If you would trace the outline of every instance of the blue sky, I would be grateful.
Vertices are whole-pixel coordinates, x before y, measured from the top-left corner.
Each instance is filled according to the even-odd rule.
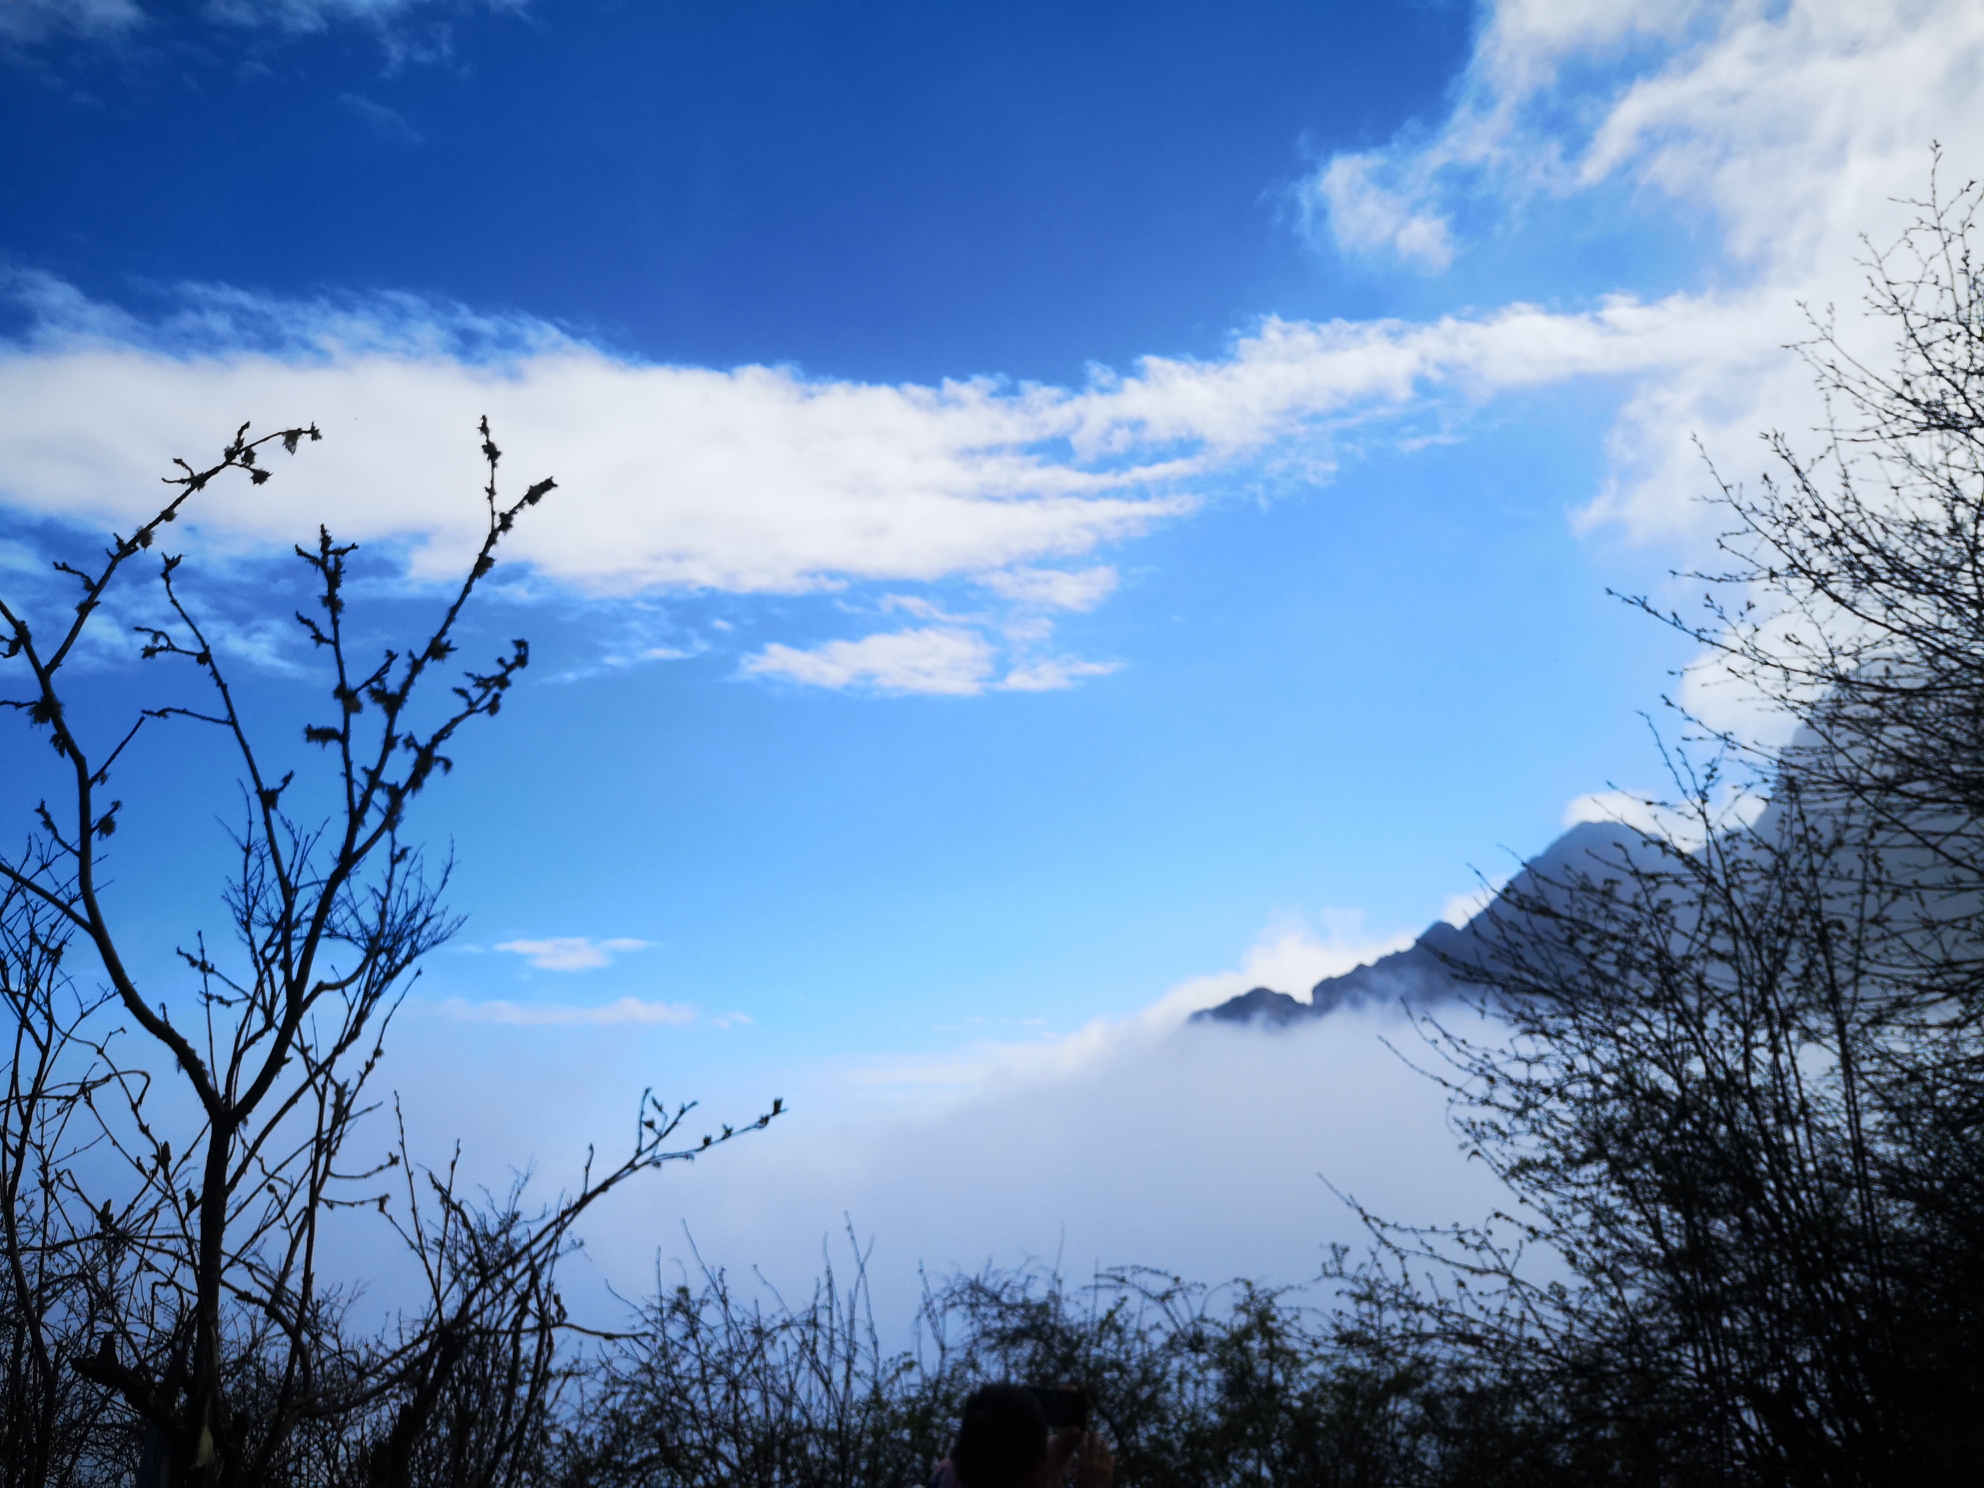
[[[579,3],[529,9],[371,6],[379,26],[328,24],[320,33],[208,25],[167,11],[85,62],[68,47],[45,47],[48,75],[18,79],[6,103],[10,135],[35,139],[6,182],[12,253],[87,290],[129,300],[135,287],[213,281],[280,295],[403,290],[547,318],[644,358],[717,366],[795,363],[816,374],[896,383],[986,373],[1059,382],[1154,351],[1211,354],[1264,307],[1301,314],[1380,306],[1383,293],[1321,263],[1291,227],[1288,194],[1311,167],[1304,142],[1383,141],[1405,120],[1434,110],[1466,52],[1470,18],[1465,8],[1160,5],[670,4]],[[446,27],[445,53],[395,59],[399,49],[432,46],[432,26]]]
[[[1152,1085],[1132,1057],[1187,1010],[1263,979],[1291,991],[1410,935],[1573,820],[1661,782],[1644,720],[1668,691],[1751,726],[1688,652],[1605,590],[1681,596],[1666,575],[1707,552],[1697,438],[1736,476],[1755,474],[1758,429],[1816,420],[1793,358],[1802,303],[1855,305],[1858,234],[1893,235],[1940,139],[1958,177],[1984,157],[1976,94],[1984,22],[1972,7],[1773,4],[1082,5],[447,3],[443,0],[17,0],[0,14],[0,578],[31,605],[57,603],[39,566],[138,510],[172,455],[216,447],[236,423],[319,422],[328,434],[261,488],[219,492],[181,531],[230,660],[271,731],[291,730],[319,695],[300,644],[279,625],[287,546],[322,522],[361,542],[380,637],[432,598],[477,520],[474,418],[492,416],[516,478],[558,477],[475,618],[483,644],[527,633],[536,658],[518,700],[469,742],[417,825],[456,851],[460,943],[434,958],[401,1026],[401,1055],[439,1133],[473,1123],[498,1164],[571,1147],[648,1082],[740,1106],[781,1090],[861,1152],[896,1152],[902,1111],[1024,1099],[1030,1110]],[[148,974],[171,997],[170,945],[214,913],[229,776],[204,739],[181,731],[130,761],[117,887]],[[86,687],[105,720],[153,684],[106,640]],[[47,760],[22,732],[0,736],[10,811],[29,800]],[[865,1203],[884,1230],[910,1202],[853,1177],[820,1211]],[[476,1067],[542,1095],[492,1115]],[[1273,1160],[1310,1173],[1330,1155],[1294,1141]],[[817,1167],[824,1125],[776,1150]],[[1185,1259],[1270,1267],[1209,1240]]]

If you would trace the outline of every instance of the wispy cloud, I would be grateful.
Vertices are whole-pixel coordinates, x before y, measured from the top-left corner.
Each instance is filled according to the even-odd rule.
[[[340,95],[339,103],[378,137],[408,144],[423,144],[423,137],[397,110],[360,95],[346,93]]]
[[[1014,667],[997,685],[1001,690],[1017,692],[1037,692],[1066,690],[1089,678],[1109,675],[1120,669],[1120,663],[1091,661],[1075,657],[1063,657],[1029,661]]]
[[[609,964],[615,954],[644,949],[649,942],[628,938],[594,939],[587,937],[560,937],[545,939],[518,939],[497,944],[495,949],[524,957],[535,968],[556,971],[575,971],[599,968]]]
[[[518,1026],[552,1026],[683,1025],[693,1022],[697,1016],[692,1006],[655,1001],[645,1001],[629,996],[604,1005],[590,1006],[539,1003],[523,1004],[501,1000],[472,1003],[458,997],[441,1004],[443,1013],[458,1020]]]
[[[0,352],[0,495],[18,510],[120,526],[138,515],[162,463],[225,407],[264,426],[312,419],[338,432],[264,490],[210,489],[192,524],[210,543],[281,546],[319,511],[335,509],[342,537],[400,543],[416,581],[454,571],[476,537],[471,462],[455,432],[490,413],[521,479],[556,474],[555,515],[520,528],[512,551],[546,581],[595,596],[820,593],[871,585],[974,584],[1038,618],[1103,602],[1111,570],[1094,556],[1191,513],[1237,479],[1280,468],[1326,479],[1337,438],[1576,379],[1617,379],[1628,391],[1608,444],[1609,470],[1578,518],[1638,536],[1698,533],[1703,476],[1693,436],[1720,452],[1751,450],[1757,428],[1807,429],[1824,417],[1786,345],[1804,332],[1799,303],[1854,305],[1859,231],[1889,237],[1911,212],[1887,199],[1924,181],[1930,140],[1941,138],[1961,171],[1984,157],[1984,112],[1974,107],[1984,8],[1961,0],[1882,8],[1840,0],[1603,6],[1514,1],[1489,8],[1451,113],[1383,148],[1340,155],[1320,166],[1308,191],[1345,252],[1400,255],[1426,269],[1470,253],[1469,222],[1518,233],[1530,208],[1604,189],[1711,226],[1704,289],[1551,307],[1519,302],[1431,319],[1309,322],[1265,317],[1208,359],[1149,357],[1066,388],[977,378],[918,386],[808,377],[792,368],[662,366],[581,340],[551,324],[400,296],[286,302],[214,286],[184,290],[179,312],[144,322],[44,277],[15,276],[35,329]],[[1069,684],[1109,663],[1046,657],[1014,621],[932,622],[918,628],[820,643],[787,636],[749,656],[746,675],[875,692],[977,693]]]
[[[1001,678],[997,650],[978,631],[948,626],[875,634],[856,640],[837,640],[804,650],[775,642],[743,662],[745,674],[835,690],[852,689],[887,694],[975,696],[990,690],[1025,692],[1064,690],[1083,680],[1116,672],[1120,663],[1090,661],[1075,657],[1037,658],[1019,656]],[[1013,627],[1023,645],[1045,638],[1045,632]]]
[[[1397,944],[1342,915],[1272,926],[1233,970],[1183,984],[1140,1015],[1097,1022],[1072,1034],[981,1046],[949,1055],[820,1071],[805,1095],[809,1117],[651,1203],[642,1224],[588,1237],[589,1250],[611,1274],[652,1276],[655,1238],[688,1227],[702,1256],[787,1283],[815,1276],[821,1240],[850,1222],[876,1241],[873,1275],[885,1304],[917,1295],[917,1265],[936,1271],[1059,1256],[1070,1269],[1137,1262],[1196,1277],[1308,1278],[1326,1242],[1365,1243],[1358,1221],[1317,1175],[1385,1213],[1417,1223],[1476,1219],[1507,1196],[1463,1154],[1445,1123],[1445,1093],[1379,1044],[1380,1036],[1409,1048],[1411,1036],[1397,1010],[1355,1009],[1280,1032],[1222,1025],[1179,1027],[1190,1010],[1261,982],[1295,992]]]
[[[1637,366],[1617,364],[1636,384],[1610,440],[1612,476],[1582,512],[1583,525],[1614,521],[1635,534],[1689,532],[1701,518],[1693,499],[1705,485],[1694,438],[1733,461],[1752,448],[1757,429],[1806,430],[1824,419],[1804,372],[1781,348],[1809,333],[1800,305],[1840,307],[1848,333],[1862,294],[1863,241],[1891,242],[1915,211],[1895,198],[1922,194],[1933,140],[1945,145],[1955,176],[1968,177],[1984,160],[1984,114],[1974,106],[1984,48],[1984,9],[1963,0],[1872,7],[1849,0],[1739,0],[1717,5],[1671,0],[1629,6],[1507,0],[1488,7],[1452,110],[1435,128],[1409,130],[1387,148],[1333,156],[1309,182],[1310,202],[1340,249],[1441,267],[1472,247],[1456,223],[1471,220],[1497,235],[1532,209],[1603,188],[1630,187],[1644,212],[1709,224],[1722,249],[1710,277],[1728,287],[1706,295],[1677,295],[1635,308],[1626,339],[1650,354]],[[1533,320],[1510,353],[1544,357],[1572,317]]]
[[[1754,823],[1768,805],[1766,797],[1744,790],[1735,779],[1723,782],[1708,803],[1708,817],[1691,810],[1679,810],[1650,794],[1613,789],[1580,795],[1567,805],[1562,823],[1567,827],[1590,822],[1621,823],[1652,837],[1663,837],[1690,851],[1700,846],[1712,832]]]
[[[397,59],[431,58],[446,51],[446,32],[436,35],[431,25],[427,37],[411,37],[402,30],[409,18],[422,11],[444,16],[476,11],[521,11],[524,0],[207,0],[203,10],[209,18],[230,25],[307,34],[321,32],[337,25],[362,25],[384,36]]]
[[[717,370],[640,364],[523,319],[492,321],[411,301],[285,305],[229,292],[170,322],[142,325],[46,279],[17,284],[42,319],[30,339],[0,349],[0,469],[7,499],[32,512],[115,524],[137,518],[161,460],[228,407],[266,426],[313,420],[340,433],[279,470],[280,495],[215,488],[190,524],[213,540],[275,545],[293,536],[300,515],[336,506],[341,537],[405,543],[416,580],[451,573],[477,538],[462,442],[447,437],[488,411],[523,480],[556,474],[555,515],[519,527],[512,552],[547,578],[601,596],[689,590],[797,594],[862,583],[971,579],[1028,604],[1080,609],[1108,592],[1100,569],[1047,577],[1041,561],[1085,554],[1190,514],[1209,480],[1268,454],[1321,456],[1339,427],[1440,400],[1471,401],[1582,376],[1633,375],[1700,359],[1704,346],[1750,348],[1783,340],[1783,316],[1701,295],[1560,314],[1525,305],[1425,323],[1264,321],[1216,361],[1146,358],[1131,378],[1100,374],[1084,389],[1013,387],[987,380],[922,387],[809,381],[787,368]]]
[[[992,675],[995,659],[991,646],[976,632],[951,628],[924,628],[872,635],[858,640],[836,640],[808,650],[775,643],[743,662],[746,673],[831,689],[864,688],[882,692],[969,696],[981,692]]]
[[[0,5],[0,44],[38,42],[61,36],[71,36],[88,40],[103,40],[125,35],[143,26],[145,15],[133,0],[5,0]]]
[[[1074,571],[1023,567],[985,575],[981,581],[989,589],[1014,603],[1032,608],[1083,612],[1095,609],[1117,588],[1118,572],[1110,566],[1097,566]]]
[[[1343,973],[1412,944],[1414,933],[1378,934],[1367,928],[1362,912],[1331,909],[1314,917],[1287,915],[1270,924],[1245,951],[1235,968],[1184,979],[1150,1004],[1126,1017],[1096,1018],[1073,1030],[1043,1030],[1038,1037],[1023,1041],[992,1041],[934,1058],[913,1058],[870,1064],[849,1074],[856,1086],[916,1090],[920,1099],[976,1098],[1013,1084],[1065,1078],[1101,1061],[1150,1046],[1176,1032],[1193,1013],[1261,985],[1304,999],[1317,981]]]
[[[1382,184],[1374,177],[1389,163],[1382,153],[1342,154],[1334,156],[1313,182],[1309,202],[1322,213],[1338,246],[1359,254],[1386,251],[1435,270],[1446,269],[1454,257],[1449,225],[1444,217],[1414,201],[1412,193]]]
[[[439,60],[450,52],[449,18],[472,12],[522,11],[525,0],[207,0],[187,14],[164,5],[143,6],[136,0],[0,0],[0,45],[70,39],[92,44],[113,41],[150,28],[210,26],[296,35],[320,33],[340,25],[358,25],[376,35],[394,62]]]

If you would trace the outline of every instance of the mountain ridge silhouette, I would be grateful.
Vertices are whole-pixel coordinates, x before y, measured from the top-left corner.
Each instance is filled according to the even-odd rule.
[[[1315,984],[1307,1001],[1262,985],[1192,1014],[1187,1023],[1220,1023],[1283,1028],[1326,1016],[1339,1008],[1391,1005],[1418,1011],[1456,1000],[1469,985],[1455,970],[1486,958],[1490,935],[1520,934],[1524,913],[1511,902],[1547,898],[1551,887],[1581,873],[1601,876],[1647,845],[1643,832],[1620,821],[1598,821],[1575,824],[1524,865],[1485,907],[1460,928],[1444,920],[1435,921],[1408,947]]]

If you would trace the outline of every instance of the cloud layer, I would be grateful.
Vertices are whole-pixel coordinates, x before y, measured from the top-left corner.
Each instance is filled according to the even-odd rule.
[[[519,531],[512,551],[549,580],[592,595],[807,594],[864,585],[971,584],[1024,617],[1101,603],[1114,576],[1092,557],[1278,470],[1305,481],[1328,474],[1338,431],[1581,379],[1621,379],[1630,390],[1609,442],[1611,473],[1579,519],[1641,535],[1695,533],[1704,478],[1694,437],[1743,475],[1758,428],[1805,429],[1821,420],[1804,372],[1781,348],[1806,332],[1799,304],[1854,306],[1859,232],[1890,241],[1914,210],[1888,200],[1925,183],[1930,140],[1942,139],[1959,171],[1984,159],[1984,9],[1954,0],[1871,9],[1842,0],[1605,6],[1578,0],[1513,0],[1489,9],[1450,117],[1384,148],[1336,155],[1319,167],[1305,199],[1343,253],[1397,258],[1429,273],[1463,261],[1481,233],[1512,232],[1583,196],[1706,227],[1720,249],[1693,290],[1567,307],[1522,303],[1419,321],[1258,321],[1208,360],[1151,357],[1066,388],[968,378],[931,385],[863,383],[766,365],[720,369],[651,363],[536,321],[402,297],[298,302],[192,287],[164,320],[140,321],[43,278],[17,279],[35,329],[0,352],[0,496],[19,511],[121,525],[151,511],[166,457],[197,454],[245,416],[261,427],[315,419],[328,435],[268,487],[213,490],[193,523],[210,542],[278,546],[328,512],[343,537],[403,544],[415,579],[452,571],[476,535],[474,420],[488,412],[521,480],[556,474],[555,508]],[[809,685],[945,693],[1066,686],[1109,665],[1051,652],[1046,625],[983,617],[851,636],[792,638],[755,653],[747,672]],[[115,0],[57,6],[48,0],[21,14],[111,17]],[[378,6],[305,4],[295,14],[370,13]]]
[[[1487,7],[1475,53],[1457,91],[1457,107],[1435,130],[1409,132],[1388,148],[1335,156],[1309,182],[1307,201],[1343,252],[1387,256],[1436,271],[1468,251],[1468,221],[1494,232],[1528,214],[1603,192],[1658,221],[1704,226],[1722,251],[1709,272],[1727,288],[1649,304],[1635,337],[1649,346],[1680,332],[1687,342],[1647,357],[1611,442],[1614,479],[1585,509],[1585,522],[1617,521],[1635,533],[1688,531],[1698,521],[1689,499],[1705,485],[1694,437],[1742,474],[1759,429],[1806,430],[1823,419],[1804,370],[1780,348],[1810,334],[1801,305],[1820,313],[1837,306],[1849,336],[1861,298],[1866,243],[1889,244],[1916,214],[1901,198],[1925,193],[1932,142],[1945,146],[1954,186],[1984,167],[1984,115],[1974,105],[1984,74],[1984,10],[1960,0],[1878,6],[1823,0],[1593,4],[1586,0],[1510,0]]]
[[[616,1198],[587,1231],[587,1263],[628,1296],[653,1284],[657,1252],[671,1282],[676,1260],[693,1266],[689,1237],[706,1260],[804,1292],[846,1223],[877,1246],[870,1263],[884,1330],[907,1324],[921,1265],[935,1271],[1056,1258],[1077,1277],[1092,1265],[1149,1264],[1207,1281],[1242,1275],[1287,1283],[1314,1276],[1328,1241],[1361,1242],[1361,1226],[1323,1180],[1388,1214],[1413,1222],[1479,1218],[1500,1196],[1491,1179],[1465,1160],[1444,1120],[1445,1095],[1380,1042],[1413,1053],[1418,1040],[1400,1015],[1384,1010],[1342,1012],[1290,1033],[1183,1024],[1188,1013],[1258,984],[1295,992],[1400,946],[1404,938],[1370,934],[1356,914],[1326,913],[1319,925],[1292,920],[1269,926],[1232,969],[1186,980],[1129,1017],[1094,1020],[1065,1036],[954,1044],[917,1057],[836,1059],[772,1076],[757,1064],[718,1081],[702,1059],[692,1092],[704,1099],[687,1135],[757,1113],[771,1094],[784,1094],[793,1113],[721,1154],[674,1168]],[[387,1079],[406,1091],[417,1144],[444,1151],[466,1132],[465,1171],[493,1186],[508,1170],[533,1165],[548,1188],[565,1181],[590,1144],[614,1152],[639,1091],[661,1072],[677,1077],[689,1052],[672,1028],[665,1043],[643,1043],[637,1025],[687,1022],[660,1005],[626,1000],[600,1008],[443,1003],[444,1025],[403,1022]],[[590,1305],[582,1267],[567,1280],[579,1307]],[[520,1103],[516,1091],[556,1093]],[[519,1031],[564,1027],[556,1038]]]
[[[0,488],[16,510],[126,528],[153,512],[168,456],[202,457],[201,430],[217,444],[242,416],[262,429],[315,420],[327,433],[261,489],[238,483],[209,489],[186,526],[220,545],[278,547],[327,514],[341,538],[403,544],[415,580],[453,573],[476,541],[481,517],[472,429],[488,413],[519,482],[555,473],[561,489],[517,534],[509,551],[552,581],[598,596],[697,591],[793,595],[867,583],[970,581],[1024,611],[1091,608],[1114,582],[1106,568],[1058,566],[1191,513],[1205,491],[1264,459],[1322,461],[1338,425],[1442,396],[1473,400],[1577,376],[1632,373],[1689,362],[1709,334],[1758,341],[1739,308],[1692,296],[1648,306],[1625,299],[1576,315],[1522,306],[1427,324],[1265,321],[1216,362],[1145,359],[1132,377],[1101,374],[1080,390],[973,382],[889,386],[807,378],[791,368],[673,368],[617,356],[531,321],[493,322],[420,302],[376,301],[346,308],[194,293],[183,316],[148,326],[36,281],[37,334],[0,352]],[[991,673],[964,629],[900,633],[818,652],[786,647],[760,658],[762,673],[818,682],[930,678],[938,691],[980,686]],[[1099,667],[1067,658],[1021,655],[1009,685],[1056,686]]]
[[[804,1291],[845,1223],[876,1245],[871,1265],[885,1325],[900,1325],[916,1295],[919,1266],[934,1274],[1045,1259],[1079,1279],[1098,1266],[1146,1265],[1208,1283],[1244,1276],[1287,1285],[1314,1279],[1332,1240],[1360,1248],[1369,1238],[1330,1185],[1388,1216],[1410,1223],[1478,1221],[1506,1197],[1480,1166],[1468,1164],[1446,1124],[1443,1092],[1384,1047],[1386,1039],[1411,1052],[1417,1038],[1399,1017],[1353,1012],[1285,1033],[1197,1026],[1152,1043],[1111,1048],[1073,1073],[991,1085],[974,1098],[932,1111],[826,1117],[803,1103],[792,1122],[628,1198],[623,1213],[588,1236],[588,1251],[608,1276],[647,1283],[655,1255],[693,1265],[688,1238],[704,1258]]]

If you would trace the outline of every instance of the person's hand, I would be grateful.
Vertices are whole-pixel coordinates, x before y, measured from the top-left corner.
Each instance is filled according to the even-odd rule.
[[[1099,1431],[1091,1430],[1082,1434],[1074,1481],[1074,1488],[1111,1488],[1114,1469],[1114,1459]]]
[[[1047,1454],[1038,1480],[1052,1488],[1060,1488],[1068,1482],[1068,1472],[1080,1449],[1084,1432],[1078,1427],[1067,1427],[1053,1433],[1049,1438]]]

